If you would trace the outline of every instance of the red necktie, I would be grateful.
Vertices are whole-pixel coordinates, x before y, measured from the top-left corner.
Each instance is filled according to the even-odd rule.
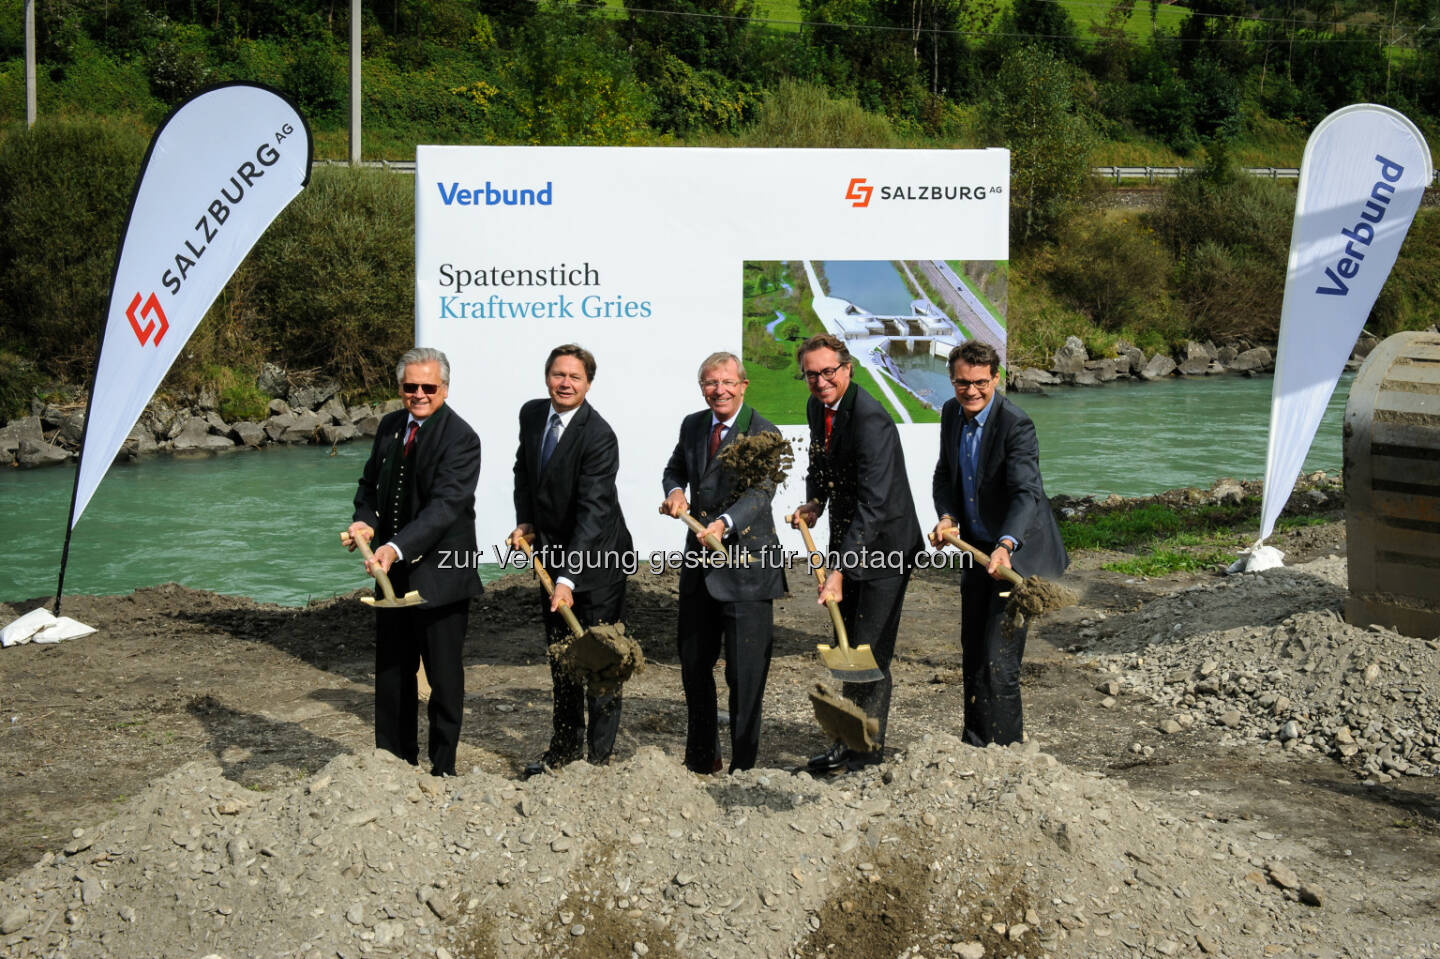
[[[715,457],[721,442],[722,434],[724,427],[724,423],[716,422],[713,426],[709,439],[708,454],[707,462]]]
[[[825,446],[828,451],[829,444],[836,411],[827,407],[824,411],[824,428]]]
[[[411,421],[403,449],[403,455],[407,457],[410,455],[413,448],[416,434],[420,425],[418,421]]]

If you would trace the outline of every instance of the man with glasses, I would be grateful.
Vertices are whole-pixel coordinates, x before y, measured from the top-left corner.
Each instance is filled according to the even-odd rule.
[[[618,499],[616,480],[619,465],[618,442],[613,429],[585,399],[597,371],[594,355],[576,344],[567,344],[552,349],[544,366],[548,397],[525,402],[519,414],[519,441],[514,468],[514,504],[518,523],[508,540],[518,550],[521,540],[531,541],[555,584],[553,597],[540,596],[548,645],[570,640],[570,632],[558,609],[568,605],[584,627],[623,620],[626,589],[626,563],[632,553],[632,542]],[[595,695],[552,660],[553,709],[551,742],[540,759],[526,766],[522,774],[526,779],[586,757],[595,765],[608,762],[619,729],[622,691]]]
[[[917,556],[925,546],[915,511],[898,431],[882,404],[851,380],[852,360],[843,341],[827,333],[809,337],[798,349],[797,358],[811,394],[806,409],[811,438],[806,486],[807,501],[794,512],[811,527],[829,506],[828,578],[819,588],[819,602],[837,600],[851,646],[869,645],[884,678],[874,683],[843,683],[843,695],[879,721],[876,750],[862,754],[838,742],[808,762],[809,769],[820,774],[881,763],[892,687],[889,666],[893,654],[905,593]]]
[[[701,562],[714,552],[691,532],[685,540],[685,562],[680,571],[677,642],[688,715],[685,766],[698,774],[717,773],[724,767],[718,740],[717,697],[713,671],[723,645],[730,720],[731,771],[753,768],[758,751],[762,700],[772,654],[773,600],[785,594],[786,587],[771,509],[775,488],[773,477],[742,478],[720,461],[721,452],[747,436],[780,431],[743,402],[748,383],[741,359],[730,352],[716,352],[702,361],[698,378],[706,407],[682,420],[678,442],[664,470],[661,486],[667,493],[659,512],[676,518],[687,512],[727,549],[728,560],[712,566]]]
[[[942,409],[940,450],[932,481],[933,498],[939,520],[931,535],[932,544],[943,547],[947,530],[992,556],[988,567],[968,566],[961,577],[961,634],[965,740],[976,746],[1013,744],[1023,738],[1019,672],[1027,630],[1023,625],[1007,637],[1003,628],[1007,600],[1001,595],[1009,586],[998,570],[1005,566],[1022,575],[1059,576],[1069,563],[1041,478],[1036,433],[1030,417],[996,390],[1000,360],[993,347],[971,340],[950,351],[948,364],[955,395]]]
[[[470,599],[483,591],[471,559],[477,551],[474,502],[481,462],[481,445],[475,431],[446,404],[451,366],[440,350],[416,347],[403,354],[395,369],[405,408],[382,418],[355,496],[353,522],[341,539],[353,552],[359,538],[382,542],[366,565],[387,573],[398,596],[415,589],[425,602],[417,606],[376,610],[375,744],[412,764],[418,764],[417,671],[422,660],[430,686],[428,756],[433,776],[454,775],[463,709],[464,679],[462,656]]]

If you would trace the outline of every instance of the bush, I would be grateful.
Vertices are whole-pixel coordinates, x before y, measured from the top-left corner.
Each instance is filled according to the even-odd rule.
[[[854,100],[835,99],[822,86],[786,79],[766,94],[757,112],[755,123],[742,134],[738,145],[774,147],[812,147],[895,148],[903,145],[890,121],[883,115],[867,112]]]
[[[0,349],[0,423],[29,413],[29,400],[38,395],[46,382],[46,378],[37,368],[35,362]]]
[[[1064,230],[1055,256],[1048,264],[1045,277],[1067,302],[1086,313],[1099,327],[1110,331],[1153,325],[1166,319],[1173,309],[1165,289],[1174,264],[1165,250],[1157,241],[1152,230],[1137,221],[1133,215],[1109,215],[1100,214],[1072,219]]]
[[[0,147],[0,257],[0,347],[35,359],[41,371],[75,382],[88,382],[108,304],[108,294],[122,229],[147,141],[128,126],[101,119],[44,119],[30,130],[12,132]]]

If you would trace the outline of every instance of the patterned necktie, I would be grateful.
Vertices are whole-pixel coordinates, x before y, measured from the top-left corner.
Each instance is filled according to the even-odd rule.
[[[827,451],[830,444],[831,434],[836,411],[827,407],[824,411],[824,429],[825,447]]]
[[[722,434],[724,427],[723,423],[716,422],[713,426],[710,434],[708,448],[707,462],[713,460],[721,443]]]
[[[552,413],[549,422],[549,426],[542,445],[540,464],[542,471],[547,464],[557,445],[560,437],[562,422],[558,414]]]
[[[408,458],[413,450],[416,434],[420,425],[418,421],[411,421],[409,427],[403,449],[403,455]]]

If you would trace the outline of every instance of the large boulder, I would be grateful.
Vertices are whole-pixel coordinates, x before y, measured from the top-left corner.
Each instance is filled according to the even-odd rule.
[[[22,440],[28,439],[41,444],[44,440],[43,431],[39,417],[34,415],[15,419],[0,429],[0,452],[5,460],[15,457]]]
[[[1061,382],[1057,377],[1048,371],[1031,368],[1027,368],[1007,374],[1007,391],[1017,393],[1038,393],[1043,391],[1045,387],[1056,386]],[[373,427],[367,435],[374,435]],[[378,427],[378,416],[375,420],[375,426]]]
[[[289,396],[289,402],[294,409],[316,410],[339,391],[339,384],[332,381],[323,381],[306,386],[292,389]]]
[[[1053,372],[1064,374],[1073,374],[1082,372],[1088,359],[1088,353],[1082,341],[1077,336],[1068,336],[1064,345],[1055,352],[1052,367]]]
[[[1101,383],[1106,383],[1114,380],[1118,377],[1116,359],[1106,358],[1098,360],[1090,360],[1085,365],[1085,370]]]
[[[352,422],[347,409],[337,396],[331,396],[317,411],[323,424],[344,424],[348,425]]]
[[[67,447],[78,448],[83,437],[86,418],[86,411],[82,409],[71,414],[59,428],[59,441]]]
[[[286,371],[274,364],[267,362],[263,367],[261,372],[256,381],[257,388],[262,392],[270,396],[283,400],[288,396],[289,388],[289,379]]]
[[[1240,373],[1253,373],[1264,372],[1273,368],[1273,358],[1269,350],[1264,347],[1256,347],[1238,354],[1228,365],[1230,371]]]
[[[261,426],[253,422],[241,421],[232,425],[230,429],[230,436],[241,446],[257,448],[265,444],[267,437]]]
[[[203,417],[212,433],[223,436],[228,436],[230,432],[230,427],[216,411],[212,410],[207,410]]]
[[[126,439],[122,442],[120,453],[125,456],[133,458],[154,453],[158,448],[158,444],[154,436],[148,428],[138,422],[128,433]]]
[[[1200,376],[1207,375],[1211,370],[1212,360],[1203,353],[1192,353],[1178,363],[1176,369],[1179,374],[1185,376]]]
[[[192,416],[187,419],[173,441],[173,448],[176,452],[213,451],[233,448],[234,444],[228,437],[211,433],[209,424],[204,418]]]
[[[1176,369],[1176,362],[1165,354],[1155,354],[1140,372],[1141,377],[1147,381],[1151,381],[1171,376]]]
[[[347,423],[341,424],[327,424],[320,427],[320,437],[324,442],[332,445],[352,439],[360,433],[354,425]]]
[[[1137,347],[1123,341],[1116,346],[1118,357],[1128,359],[1128,367],[1122,371],[1117,362],[1117,371],[1124,375],[1138,376],[1145,366],[1146,362],[1144,352]]]
[[[26,468],[64,462],[71,458],[72,454],[49,443],[42,440],[38,441],[25,436],[20,442],[16,457],[18,465]]]
[[[375,413],[371,413],[358,421],[354,424],[361,436],[372,437],[378,432],[378,427],[382,417]]]
[[[316,437],[317,431],[321,424],[320,417],[312,411],[306,410],[290,414],[292,420],[279,437],[277,441],[288,444],[300,444],[313,442]]]

